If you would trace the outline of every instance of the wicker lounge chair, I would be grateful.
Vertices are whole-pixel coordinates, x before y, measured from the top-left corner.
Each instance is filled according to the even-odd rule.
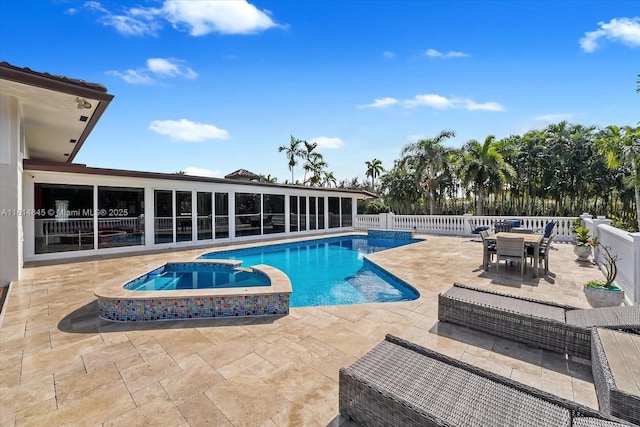
[[[592,371],[600,410],[606,414],[610,414],[640,425],[640,370],[640,336],[622,332],[597,328],[593,328],[592,335]]]
[[[533,346],[587,359],[591,359],[591,328],[597,326],[640,333],[640,306],[582,309],[538,300],[519,297],[475,288],[457,283],[446,292],[439,295],[438,317],[440,321],[446,321],[479,330]]]
[[[341,415],[365,426],[524,426],[528,427],[561,426],[610,426],[631,425],[615,418],[468,364],[393,336],[387,335],[385,340],[349,367],[340,369],[339,376],[339,410]]]

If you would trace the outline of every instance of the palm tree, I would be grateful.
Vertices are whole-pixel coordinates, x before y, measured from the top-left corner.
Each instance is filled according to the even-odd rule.
[[[380,177],[380,189],[385,204],[389,206],[392,212],[399,214],[412,214],[421,213],[421,204],[420,189],[416,188],[414,175],[409,172],[403,162],[395,161],[393,168]]]
[[[172,174],[181,175],[186,175],[186,172],[184,170],[180,170],[175,172]]]
[[[289,147],[284,145],[278,148],[279,152],[285,151],[288,161],[288,166],[291,172],[291,182],[294,183],[294,168],[297,164],[297,159],[303,155],[303,152],[299,145],[304,141],[295,138],[292,134]]]
[[[486,191],[500,191],[505,183],[516,174],[511,166],[504,161],[503,157],[496,149],[496,145],[495,136],[489,134],[482,145],[476,140],[469,140],[462,148],[462,154],[459,160],[459,175],[464,185],[473,185],[477,200],[477,206],[476,215],[482,215],[483,211],[483,204]]]
[[[380,176],[384,169],[382,166],[382,162],[379,159],[375,158],[370,161],[366,161],[365,163],[367,167],[366,176],[371,177],[372,181],[372,190],[375,191],[375,179]]]
[[[313,161],[317,161],[317,156],[323,157],[320,154],[314,151],[317,147],[318,144],[314,142],[302,141],[304,146],[301,150],[300,156],[305,162],[303,168],[305,172],[303,181],[306,182],[307,180],[307,174],[312,168],[311,164]]]
[[[421,191],[429,193],[430,215],[436,214],[436,206],[438,191],[445,180],[449,176],[448,171],[449,162],[448,162],[450,150],[442,145],[442,141],[455,136],[455,132],[451,131],[442,131],[433,138],[423,139],[417,142],[405,146],[402,150],[402,157],[401,162],[407,165],[415,171],[415,184]]]
[[[616,169],[623,165],[630,167],[631,171],[631,184],[634,189],[634,194],[636,210],[638,231],[640,228],[640,126],[634,128],[630,126],[619,127],[614,125],[610,125],[600,134],[598,139],[600,146],[600,151],[606,155],[607,166],[612,169]]]
[[[312,186],[319,185],[322,180],[322,171],[329,165],[323,160],[323,156],[319,153],[313,152],[309,157],[306,164],[304,165],[305,173],[305,178],[308,172],[311,174],[309,178],[304,181]]]
[[[334,172],[324,171],[322,173],[322,178],[321,185],[327,187],[331,187],[336,185],[337,181],[333,173]]]
[[[259,182],[272,183],[277,183],[277,177],[272,177],[270,174],[266,175],[260,174]]]

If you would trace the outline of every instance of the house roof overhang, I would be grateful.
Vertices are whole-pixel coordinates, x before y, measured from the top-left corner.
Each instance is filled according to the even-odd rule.
[[[340,188],[314,187],[288,184],[269,183],[254,181],[245,181],[234,179],[202,177],[198,176],[151,172],[89,167],[83,164],[51,162],[24,159],[23,164],[23,170],[31,172],[35,172],[39,171],[71,173],[93,175],[110,176],[137,179],[149,179],[192,182],[227,184],[246,186],[247,185],[254,186],[257,188],[294,189],[303,190],[311,192],[329,192],[347,194],[351,194],[360,199],[378,198],[376,194],[363,190],[359,190]]]
[[[17,67],[5,62],[0,62],[0,93],[17,98],[19,102],[27,156],[32,159],[59,162],[72,162],[85,141],[110,103],[113,97],[103,85],[51,74],[32,71],[31,69]]]

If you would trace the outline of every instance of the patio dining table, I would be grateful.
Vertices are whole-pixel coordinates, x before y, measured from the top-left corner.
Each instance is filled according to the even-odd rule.
[[[543,239],[543,234],[527,234],[507,232],[499,232],[484,239],[483,252],[483,265],[486,269],[490,259],[488,248],[489,244],[496,243],[498,236],[512,237],[519,238],[524,238],[525,246],[533,248],[534,265],[533,272],[533,277],[537,277],[539,261],[539,255],[540,245]]]

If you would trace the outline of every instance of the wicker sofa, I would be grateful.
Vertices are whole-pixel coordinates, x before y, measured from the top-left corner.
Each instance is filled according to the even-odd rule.
[[[438,317],[440,321],[445,321],[462,325],[533,346],[587,359],[591,359],[591,328],[598,326],[640,333],[640,306],[584,309],[479,289],[456,283],[452,288],[439,295]]]
[[[640,386],[638,382],[640,378],[640,336],[623,332],[597,328],[593,328],[592,335],[592,370],[600,411],[616,416],[640,425]]]
[[[465,363],[393,336],[387,335],[385,340],[349,367],[340,369],[339,376],[339,409],[341,415],[364,426],[536,426],[579,426],[586,427],[631,425],[626,422]]]

